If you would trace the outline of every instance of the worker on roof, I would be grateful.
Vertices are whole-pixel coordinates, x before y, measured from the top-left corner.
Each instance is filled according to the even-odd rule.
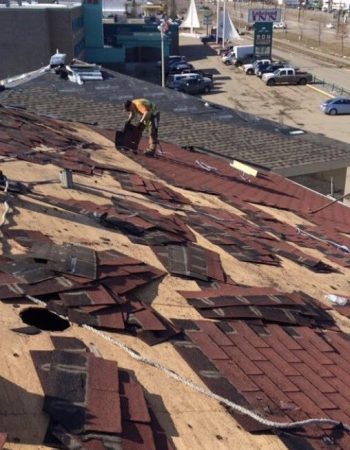
[[[150,156],[154,156],[156,148],[158,141],[158,129],[160,114],[157,110],[156,105],[152,102],[146,99],[140,98],[142,99],[137,99],[125,101],[124,108],[129,113],[129,117],[127,123],[130,123],[133,118],[137,115],[141,116],[139,122],[139,126],[143,129],[147,128],[149,135],[149,148],[145,151],[145,155]]]

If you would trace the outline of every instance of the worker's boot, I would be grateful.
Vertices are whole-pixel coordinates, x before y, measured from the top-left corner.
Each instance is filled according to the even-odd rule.
[[[151,157],[155,156],[156,150],[156,145],[157,144],[153,143],[151,144],[150,144],[148,148],[145,151],[144,155],[147,156]]]

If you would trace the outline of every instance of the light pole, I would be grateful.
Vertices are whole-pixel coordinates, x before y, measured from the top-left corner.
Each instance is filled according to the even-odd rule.
[[[225,42],[226,26],[226,0],[224,0],[223,11],[223,26],[222,43],[222,48],[226,47],[225,46]]]
[[[219,34],[220,17],[220,0],[217,0],[217,12],[216,29],[216,44],[218,44]]]
[[[162,87],[165,87],[165,73],[164,54],[164,40],[163,23],[161,23],[158,27],[159,32],[160,30],[161,42],[161,82]]]

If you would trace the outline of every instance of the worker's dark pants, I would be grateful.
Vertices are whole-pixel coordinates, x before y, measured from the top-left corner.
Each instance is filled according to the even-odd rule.
[[[151,116],[149,124],[149,150],[154,151],[156,150],[156,146],[158,142],[158,129],[160,118],[160,113],[158,112]]]

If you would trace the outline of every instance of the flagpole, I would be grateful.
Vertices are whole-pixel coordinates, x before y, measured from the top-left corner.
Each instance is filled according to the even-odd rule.
[[[162,87],[165,87],[165,67],[164,48],[164,31],[163,27],[164,25],[164,21],[157,27],[160,32],[161,42],[161,79]]]
[[[220,7],[220,0],[217,0],[217,12],[216,29],[216,44],[218,44],[219,36],[219,23]]]
[[[194,0],[191,0],[190,9],[189,14],[190,12],[190,20],[191,22],[190,33],[193,34],[193,6]],[[195,8],[195,3],[194,6]]]
[[[226,28],[226,0],[223,0],[224,3],[223,8],[223,26],[222,43],[222,48],[226,47],[225,46],[225,42]]]

